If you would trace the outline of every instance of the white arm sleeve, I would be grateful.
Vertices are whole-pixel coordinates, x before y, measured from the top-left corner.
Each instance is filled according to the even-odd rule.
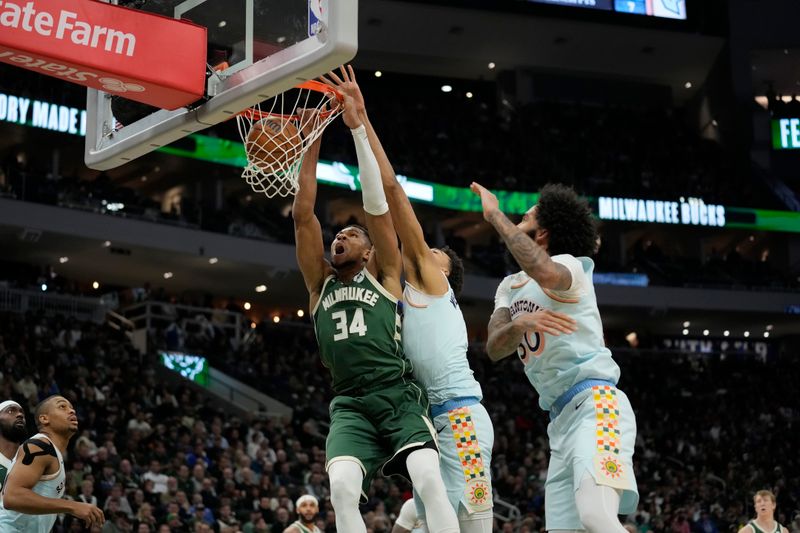
[[[571,255],[565,254],[554,256],[550,259],[564,266],[570,271],[572,279],[570,287],[566,290],[552,291],[553,293],[566,298],[580,298],[588,293],[588,286],[591,282],[588,277],[580,260]]]
[[[495,311],[501,308],[510,308],[510,296],[512,276],[507,276],[497,288],[495,298],[495,305],[494,309]]]
[[[382,185],[379,165],[369,143],[366,127],[363,125],[355,129],[350,130],[353,136],[358,162],[364,210],[371,215],[379,216],[388,212],[389,208]]]

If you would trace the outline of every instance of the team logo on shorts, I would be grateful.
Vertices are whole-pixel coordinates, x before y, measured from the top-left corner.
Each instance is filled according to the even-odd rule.
[[[611,457],[606,457],[602,463],[602,470],[605,474],[607,476],[613,479],[619,478],[622,474],[622,467],[617,460]]]
[[[481,505],[486,503],[490,497],[490,490],[485,481],[485,480],[476,479],[467,484],[467,491],[470,503],[474,505]]]

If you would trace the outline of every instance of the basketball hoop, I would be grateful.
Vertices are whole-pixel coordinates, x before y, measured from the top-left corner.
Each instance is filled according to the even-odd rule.
[[[268,198],[293,195],[297,193],[299,172],[305,155],[312,143],[320,137],[324,130],[342,111],[341,96],[335,89],[316,81],[307,81],[289,90],[246,110],[237,116],[238,129],[245,146],[247,161],[242,176],[255,192],[266,194]],[[310,128],[306,135],[301,132],[306,128]]]

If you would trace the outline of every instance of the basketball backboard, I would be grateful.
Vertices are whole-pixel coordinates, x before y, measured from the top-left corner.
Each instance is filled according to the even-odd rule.
[[[208,28],[207,60],[209,71],[206,88],[207,100],[190,107],[172,111],[162,110],[142,111],[138,120],[127,119],[123,126],[112,112],[112,97],[108,93],[90,89],[87,98],[87,127],[85,161],[90,168],[104,170],[116,167],[187,135],[226,120],[252,106],[349,61],[354,57],[357,49],[357,0],[118,0],[122,4],[192,22]]]

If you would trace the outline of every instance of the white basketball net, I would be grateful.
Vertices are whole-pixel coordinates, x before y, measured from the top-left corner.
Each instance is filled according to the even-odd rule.
[[[245,146],[247,161],[242,176],[255,192],[264,194],[270,198],[277,196],[285,197],[297,193],[299,173],[305,154],[312,143],[321,136],[324,130],[343,110],[335,98],[336,93],[327,86],[318,82],[310,81],[261,103],[237,116],[238,129]],[[259,140],[266,140],[267,135],[256,135],[254,139],[249,138],[253,127],[261,122],[275,118],[283,127],[279,133],[284,137],[277,143],[269,142],[270,146],[266,147],[258,144]],[[314,114],[305,114],[305,121],[300,114],[300,109],[315,110]],[[296,127],[296,132],[285,125],[289,123]],[[304,128],[308,129],[306,136],[301,132]]]

